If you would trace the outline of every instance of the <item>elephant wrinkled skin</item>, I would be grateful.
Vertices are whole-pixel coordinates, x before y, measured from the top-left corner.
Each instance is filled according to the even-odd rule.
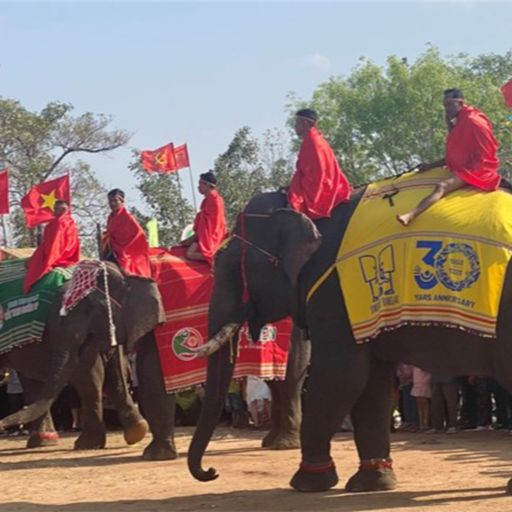
[[[141,336],[151,331],[155,325],[161,321],[161,306],[159,293],[155,283],[147,279],[123,276],[116,266],[109,264],[108,268],[110,293],[114,304],[113,313],[119,347],[111,348],[105,294],[100,290],[95,291],[82,300],[65,318],[59,315],[63,288],[50,308],[44,338],[41,343],[28,345],[12,350],[2,358],[3,364],[18,370],[29,407],[0,421],[0,427],[4,428],[14,424],[31,424],[32,434],[27,444],[31,447],[57,442],[49,409],[65,384],[69,381],[78,389],[82,403],[82,433],[75,443],[76,449],[88,449],[105,447],[106,436],[102,418],[102,396],[104,383],[108,396],[118,412],[127,443],[134,443],[143,438],[147,430],[147,425],[132,400],[126,384],[126,362],[120,346],[130,350]]]
[[[333,272],[322,283],[306,304],[304,293],[334,262],[343,233],[363,191],[359,190],[346,202],[336,208],[331,218],[315,222],[323,238],[320,247],[314,253],[315,237],[318,245],[319,236],[312,222],[299,213],[284,209],[283,194],[271,193],[253,197],[246,209],[244,236],[247,241],[245,262],[241,260],[241,238],[236,238],[217,256],[214,290],[210,307],[210,335],[227,323],[249,321],[254,338],[262,324],[284,317],[292,311],[299,325],[308,329],[311,345],[311,361],[301,429],[302,463],[290,482],[299,491],[325,491],[338,483],[338,476],[330,454],[331,439],[347,414],[351,414],[354,427],[354,437],[361,463],[359,470],[347,481],[346,489],[350,491],[373,491],[393,489],[397,483],[390,458],[390,420],[395,362],[409,363],[431,372],[449,375],[479,375],[492,377],[512,393],[512,265],[508,265],[498,317],[496,341],[489,341],[460,330],[443,327],[405,327],[381,334],[371,343],[355,344],[337,274]],[[228,347],[224,348],[209,358],[205,406],[189,450],[189,469],[196,478],[207,481],[218,477],[214,469],[202,470],[201,460],[214,428],[218,408],[226,391],[232,370]],[[244,264],[250,300],[245,306],[241,301],[243,286],[241,270]],[[260,249],[277,257],[280,264],[272,265]],[[299,280],[294,281],[300,269]]]

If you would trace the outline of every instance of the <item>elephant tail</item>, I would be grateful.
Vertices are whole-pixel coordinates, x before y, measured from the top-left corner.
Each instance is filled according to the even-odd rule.
[[[230,361],[230,346],[224,346],[208,358],[207,379],[205,393],[197,426],[190,444],[187,458],[189,470],[193,477],[200,481],[210,481],[216,479],[219,475],[214,467],[207,470],[202,469],[202,459],[219,419],[225,403],[225,399],[234,369],[234,361]],[[236,347],[233,352],[236,353]]]

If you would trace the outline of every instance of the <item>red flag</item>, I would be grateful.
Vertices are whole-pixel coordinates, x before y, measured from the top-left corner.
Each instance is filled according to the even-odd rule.
[[[9,202],[8,179],[8,171],[9,170],[5,169],[0,172],[0,214],[9,214]]]
[[[177,170],[174,154],[174,147],[172,143],[167,144],[167,145],[155,150],[147,150],[141,152],[141,163],[145,170],[150,174],[154,171],[157,172],[173,172]]]
[[[69,176],[66,175],[59,178],[41,183],[33,187],[21,200],[21,205],[24,210],[27,227],[31,228],[41,223],[54,219],[54,205],[57,200],[63,200],[70,203],[70,191]]]
[[[505,84],[501,87],[501,91],[503,95],[505,102],[505,103],[508,108],[512,108],[512,79]]]
[[[187,144],[182,144],[184,145],[179,146],[174,149],[174,154],[176,165],[176,169],[178,170],[183,168],[190,167],[189,157],[188,153]]]

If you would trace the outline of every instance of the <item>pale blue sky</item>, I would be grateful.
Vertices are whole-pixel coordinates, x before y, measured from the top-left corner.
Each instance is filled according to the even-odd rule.
[[[0,2],[0,95],[17,99],[28,108],[38,110],[51,100],[71,102],[79,113],[87,111],[114,115],[114,126],[133,132],[130,148],[151,149],[172,141],[176,144],[187,142],[195,176],[211,167],[218,154],[224,151],[238,128],[248,124],[259,137],[266,128],[284,128],[286,96],[289,90],[308,100],[317,85],[333,75],[348,74],[362,55],[382,65],[387,56],[395,54],[413,60],[424,51],[429,42],[440,48],[444,55],[466,52],[473,55],[492,52],[501,54],[512,48],[512,3],[472,2],[462,0],[447,2],[314,2],[182,2],[72,2],[48,3]],[[96,156],[88,159],[106,187],[125,186],[130,201],[139,203],[127,165],[131,157],[129,149],[120,149],[108,156]]]

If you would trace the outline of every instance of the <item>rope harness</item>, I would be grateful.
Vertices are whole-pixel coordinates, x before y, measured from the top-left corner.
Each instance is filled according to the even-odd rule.
[[[105,261],[101,261],[100,264],[103,272],[104,282],[104,292],[106,299],[109,328],[110,344],[112,348],[118,345],[116,337],[115,325],[113,321],[113,316],[111,299],[109,291],[108,276],[108,272],[107,267]]]
[[[251,247],[265,256],[271,265],[277,267],[279,263],[279,258],[273,254],[247,239],[246,232],[246,224],[245,219],[249,218],[266,219],[271,218],[272,214],[265,214],[245,213],[241,212],[238,217],[238,224],[240,227],[240,235],[234,232],[232,236],[240,241],[241,245],[241,271],[243,291],[242,294],[242,303],[246,305],[249,301],[250,295],[248,287],[247,268],[246,264],[247,252],[248,247]]]

